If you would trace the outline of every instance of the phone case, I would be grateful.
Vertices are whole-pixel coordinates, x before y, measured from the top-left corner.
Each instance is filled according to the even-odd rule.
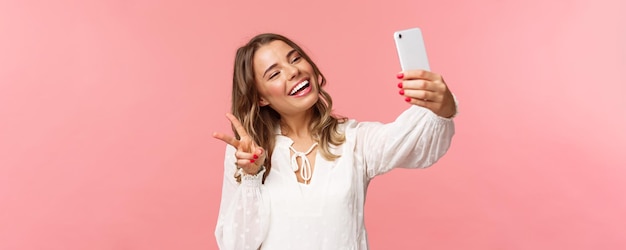
[[[405,70],[422,69],[430,71],[430,68],[421,29],[417,28],[410,29],[398,31],[394,33],[394,38],[401,66],[403,71]]]

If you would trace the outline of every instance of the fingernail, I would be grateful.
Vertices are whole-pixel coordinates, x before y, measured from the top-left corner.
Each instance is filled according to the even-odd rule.
[[[251,158],[250,163],[254,163],[255,161],[256,160],[252,159]]]
[[[404,95],[404,91],[402,88],[399,92],[400,95]]]
[[[410,102],[411,100],[411,98],[407,97],[405,99],[406,102]]]
[[[397,86],[399,87],[397,88],[402,88],[403,87],[403,83],[401,82],[400,83],[399,82]]]
[[[254,159],[258,159],[258,155],[254,154],[253,157]]]
[[[399,79],[402,79],[404,76],[405,75],[401,72],[397,74],[397,78]]]

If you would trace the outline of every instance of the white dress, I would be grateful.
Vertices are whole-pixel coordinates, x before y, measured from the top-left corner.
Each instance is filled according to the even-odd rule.
[[[365,197],[368,185],[372,178],[398,167],[405,168],[424,168],[433,164],[445,154],[449,147],[454,133],[454,124],[452,119],[440,117],[428,110],[417,106],[411,106],[393,122],[386,124],[375,122],[359,122],[350,120],[340,126],[340,130],[346,133],[346,142],[338,147],[331,148],[332,153],[342,155],[336,161],[325,160],[318,151],[315,161],[314,171],[309,186],[299,183],[291,167],[290,148],[293,142],[288,137],[277,134],[276,143],[272,158],[272,169],[264,184],[261,184],[262,173],[255,176],[245,175],[240,185],[233,177],[236,170],[234,153],[236,149],[228,144],[226,149],[224,177],[220,210],[215,234],[220,249],[269,249],[273,250],[288,249],[326,249],[330,250],[345,249],[368,249],[367,236],[363,216]]]

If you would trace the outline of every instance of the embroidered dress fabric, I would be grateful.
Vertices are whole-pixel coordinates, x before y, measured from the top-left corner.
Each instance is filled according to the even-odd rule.
[[[316,153],[314,170],[308,186],[298,182],[296,174],[292,168],[290,150],[293,141],[277,131],[275,148],[272,158],[272,169],[264,184],[260,184],[262,173],[255,176],[246,176],[239,185],[232,176],[236,170],[234,153],[236,149],[231,146],[226,147],[224,176],[221,205],[215,234],[220,249],[333,249],[368,249],[367,235],[364,225],[363,215],[366,189],[372,178],[396,168],[424,168],[430,166],[443,156],[449,147],[454,133],[454,124],[452,119],[440,117],[428,110],[417,106],[411,106],[393,122],[386,124],[375,122],[360,122],[350,120],[341,125],[340,129],[346,136],[345,144],[331,148],[332,153],[342,156],[331,162]]]

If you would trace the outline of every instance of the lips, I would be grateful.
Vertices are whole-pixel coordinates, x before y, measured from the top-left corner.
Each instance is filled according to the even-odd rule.
[[[294,96],[304,94],[306,93],[303,93],[308,91],[303,91],[310,88],[310,83],[308,79],[305,80],[295,85],[289,93],[290,96]]]

